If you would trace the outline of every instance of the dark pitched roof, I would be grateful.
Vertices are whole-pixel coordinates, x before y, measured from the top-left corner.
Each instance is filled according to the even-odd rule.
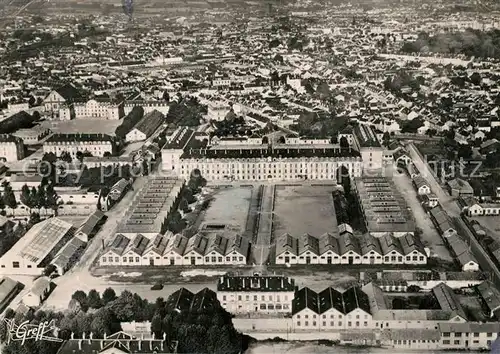
[[[194,294],[190,291],[184,288],[182,288],[170,295],[166,303],[166,307],[167,311],[173,311],[175,310],[180,312],[189,311],[191,308],[191,304],[194,298]]]
[[[82,100],[82,97],[79,91],[74,86],[70,84],[67,84],[63,86],[56,89],[55,91],[59,94],[68,102],[72,102]]]
[[[54,134],[45,141],[49,143],[64,142],[88,142],[109,141],[113,141],[112,137],[106,134],[85,134],[76,133],[72,134]]]
[[[0,143],[8,143],[6,142],[17,143],[22,142],[22,139],[19,138],[15,136],[8,134],[0,134]]]
[[[336,290],[330,287],[318,293],[319,307],[319,315],[327,311],[332,308],[334,308],[340,312],[345,313],[344,311],[343,294]]]
[[[95,210],[86,220],[80,227],[77,232],[81,232],[87,235],[87,236],[91,234],[99,223],[105,216],[103,212],[99,210]]]
[[[311,310],[316,313],[319,313],[318,294],[309,288],[305,287],[296,292],[294,299],[292,303],[292,313],[295,314],[307,308]]]
[[[354,134],[356,138],[356,139],[361,147],[381,147],[380,143],[375,133],[371,127],[364,125],[359,124],[361,125],[357,125],[354,129]]]
[[[138,122],[134,128],[138,130],[146,135],[146,137],[150,137],[158,128],[163,123],[164,119],[164,115],[160,112],[156,110],[154,110],[147,114]]]
[[[316,148],[312,147],[290,148],[274,148],[265,146],[254,148],[231,149],[211,148],[210,147],[199,149],[186,149],[181,158],[223,158],[230,159],[253,158],[265,158],[269,157],[276,158],[320,158],[343,157],[359,157],[360,155],[358,151],[354,150],[347,150],[339,148]]]
[[[197,311],[209,308],[213,308],[218,302],[216,293],[210,289],[205,288],[200,291],[194,295],[191,305],[190,309]]]
[[[370,303],[368,295],[363,292],[359,287],[354,286],[350,288],[343,293],[344,304],[345,312],[346,314],[351,312],[357,308],[359,308],[368,313],[370,313]]]

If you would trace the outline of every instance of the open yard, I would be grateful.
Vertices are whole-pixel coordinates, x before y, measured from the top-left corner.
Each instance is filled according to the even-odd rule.
[[[245,231],[252,193],[252,187],[229,187],[227,188],[222,188],[215,193],[205,214],[202,224],[228,224],[238,226],[241,228],[241,232]]]
[[[218,266],[193,269],[189,267],[108,267],[95,270],[95,274],[100,276],[93,276],[89,274],[74,274],[74,281],[77,286],[70,288],[63,286],[56,287],[54,291],[47,300],[43,307],[44,309],[66,310],[72,294],[78,289],[87,292],[92,289],[98,290],[101,294],[108,287],[113,288],[118,294],[125,290],[137,293],[144,298],[154,302],[159,297],[166,298],[173,293],[183,287],[191,291],[196,292],[206,287],[215,290],[220,277],[227,272],[243,275],[250,275],[254,273],[255,269],[249,266],[231,267]],[[323,267],[293,269],[273,266],[268,272],[295,278],[296,285],[300,287],[306,286],[316,291],[320,291],[330,286],[342,290],[358,283],[359,272],[346,270],[338,271]],[[150,287],[158,281],[164,285],[163,290],[152,291]],[[57,278],[53,280],[57,285],[61,278]]]
[[[73,133],[82,133],[91,134],[91,133],[98,134],[96,133],[108,134],[114,136],[115,128],[121,124],[122,120],[112,120],[90,119],[75,119],[77,120],[61,121],[48,121],[42,122],[41,126],[47,127],[54,133],[61,133],[66,134]]]
[[[463,307],[467,315],[471,321],[475,321],[479,322],[488,321],[488,314],[484,310],[481,305],[481,301],[478,296],[467,294],[469,295],[460,295],[458,296],[460,303]]]
[[[274,237],[286,233],[296,236],[306,233],[317,236],[335,229],[337,225],[333,203],[332,193],[336,186],[276,186],[275,204],[274,211]]]

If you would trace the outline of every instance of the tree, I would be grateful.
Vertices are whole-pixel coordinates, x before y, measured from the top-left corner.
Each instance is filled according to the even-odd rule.
[[[186,213],[190,211],[189,206],[186,200],[187,199],[182,198],[179,203],[178,209],[179,209]]]
[[[36,202],[35,206],[38,208],[43,208],[47,207],[46,197],[45,188],[44,186],[40,185],[36,191],[36,196],[33,197],[34,201],[36,201]],[[34,190],[33,192],[34,187],[33,186],[32,193],[33,194]]]
[[[481,81],[482,81],[481,75],[477,72],[474,72],[469,78],[470,82],[475,85],[477,86],[481,85]]]
[[[21,193],[20,199],[21,203],[31,209],[32,208],[34,207],[32,197],[31,199],[31,194],[30,189],[26,183],[22,188]]]
[[[150,162],[146,159],[144,159],[142,163],[142,173],[144,176],[148,176],[150,172]]]
[[[308,131],[312,128],[311,127],[315,122],[315,118],[314,113],[310,112],[303,112],[299,117],[298,123],[300,131]]]
[[[166,102],[170,102],[170,96],[168,92],[168,91],[165,90],[163,93],[162,97]]]
[[[102,303],[105,305],[115,300],[117,297],[115,292],[114,289],[110,288],[106,288],[103,293],[102,296]]]
[[[34,121],[39,121],[41,118],[41,116],[39,112],[38,111],[34,111],[32,115]]]
[[[116,322],[116,317],[110,309],[106,308],[101,308],[95,313],[90,327],[92,332],[98,337],[103,338],[104,334],[109,335],[115,332],[120,329],[120,324]]]
[[[349,143],[346,137],[344,136],[343,135],[340,139],[340,147],[344,149],[350,148],[349,147]]]
[[[34,225],[40,222],[41,221],[40,214],[38,213],[33,212],[30,214],[30,218],[28,222],[27,229],[29,229]]]
[[[159,313],[158,313],[154,315],[151,322],[151,332],[154,333],[155,337],[157,338],[161,338],[162,336],[162,326],[163,328],[162,322],[162,318]]]
[[[81,151],[77,151],[76,156],[77,160],[80,160],[78,161],[83,162],[83,159],[86,157],[91,157],[93,156],[92,153],[87,150],[86,150],[82,152]]]
[[[40,203],[39,204],[37,189],[34,187],[33,186],[30,192],[30,199],[33,206],[34,207],[38,207]]]
[[[316,94],[318,95],[321,100],[325,100],[329,98],[331,94],[329,86],[326,82],[322,81],[318,86],[316,90]]]
[[[94,309],[98,309],[102,307],[102,303],[100,295],[95,289],[93,289],[89,291],[87,298],[87,302],[89,307]]]
[[[52,264],[48,264],[44,269],[43,273],[45,276],[49,276],[57,270],[56,266]]]
[[[0,194],[0,209],[3,213],[4,211],[5,207],[4,194],[3,196],[1,192]]]
[[[435,129],[431,129],[433,128],[429,129],[426,131],[426,135],[430,137],[432,137],[436,135],[437,134],[437,130]]]
[[[63,151],[60,156],[60,159],[65,162],[67,163],[71,163],[72,162],[72,158],[69,152],[65,151]]]
[[[277,71],[273,71],[270,76],[271,84],[272,85],[278,84],[280,82],[280,78],[279,75]]]
[[[82,308],[86,308],[88,307],[87,298],[87,294],[83,291],[79,290],[72,294],[72,299],[76,300],[82,307]]]
[[[45,189],[45,207],[50,208],[53,210],[55,215],[57,216],[58,202],[58,197],[56,193],[52,184],[48,184]]]
[[[6,206],[12,209],[13,213],[16,208],[17,208],[18,204],[16,197],[9,183],[7,182],[4,186],[4,201]]]
[[[383,135],[383,138],[382,138],[384,146],[388,147],[390,144],[390,136],[389,132],[385,132]]]
[[[28,101],[29,106],[32,107],[36,104],[36,98],[34,96],[30,96],[29,100]]]
[[[457,154],[459,158],[468,159],[472,157],[473,153],[472,149],[470,145],[467,145],[459,144]]]

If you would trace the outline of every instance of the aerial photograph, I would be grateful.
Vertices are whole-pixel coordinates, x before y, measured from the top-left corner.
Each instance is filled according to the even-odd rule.
[[[0,0],[0,354],[299,354],[500,353],[500,0]]]

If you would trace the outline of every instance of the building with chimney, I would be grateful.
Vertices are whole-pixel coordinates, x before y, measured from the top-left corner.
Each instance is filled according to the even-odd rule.
[[[233,314],[252,313],[281,314],[290,314],[292,310],[292,303],[296,288],[294,280],[288,277],[272,275],[273,276],[237,276],[225,275],[219,279],[217,286],[217,297],[222,306],[229,312]]]

